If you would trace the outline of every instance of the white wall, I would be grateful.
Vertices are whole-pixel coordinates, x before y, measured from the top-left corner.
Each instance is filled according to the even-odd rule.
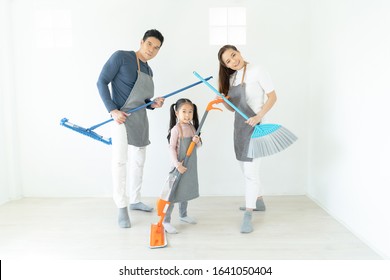
[[[388,125],[390,117],[389,103],[390,43],[389,22],[390,3],[384,0],[360,1],[345,0],[319,1],[312,1],[310,26],[311,50],[309,119],[310,145],[309,195],[340,221],[384,256],[390,257],[390,224],[389,215],[390,179],[388,160],[390,156]]]
[[[209,7],[232,6],[247,6],[248,46],[241,49],[243,54],[249,61],[262,63],[268,68],[276,85],[279,100],[271,115],[271,119],[286,126],[297,134],[300,140],[285,152],[264,160],[262,171],[267,194],[305,194],[307,154],[306,148],[305,109],[308,48],[307,6],[305,1],[224,1],[149,1],[145,11],[145,4],[138,1],[117,0],[109,1],[38,1],[17,0],[13,2],[14,20],[15,72],[16,77],[15,92],[17,105],[21,162],[20,169],[22,176],[23,192],[24,196],[92,196],[111,195],[110,147],[60,126],[59,121],[64,117],[81,126],[88,127],[109,118],[98,94],[96,82],[102,66],[111,54],[118,49],[138,49],[140,40],[147,29],[156,28],[162,32],[166,40],[158,56],[150,62],[155,74],[156,96],[165,94],[198,81],[192,73],[194,69],[205,76],[213,75],[212,84],[217,85],[217,52],[220,46],[210,46],[208,42],[208,25]],[[199,173],[202,195],[243,195],[242,178],[233,154],[232,139],[232,114],[228,112],[211,112],[203,130],[204,147],[199,152]],[[188,97],[197,103],[202,115],[208,101],[214,98],[214,93],[201,85],[168,100],[166,108],[149,113],[152,145],[148,149],[144,189],[144,196],[157,196],[165,180],[170,163],[167,152],[166,135],[169,105],[180,97]],[[43,13],[63,11],[71,14],[72,47],[43,48],[39,43],[35,16],[37,12]],[[97,132],[110,136],[108,125]]]
[[[12,63],[13,56],[11,34],[11,11],[10,1],[2,0],[0,2],[0,136],[0,204],[12,199],[20,198],[22,194],[21,185],[17,174],[16,170],[19,163],[19,158],[17,150],[17,144],[18,144],[16,123],[17,113],[15,110],[13,83],[14,79]]]

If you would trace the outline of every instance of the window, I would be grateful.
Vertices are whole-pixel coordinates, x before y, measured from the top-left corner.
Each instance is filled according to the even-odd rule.
[[[242,7],[225,7],[223,8],[210,8],[209,12],[210,42],[211,45],[223,45],[227,44],[242,45],[246,45],[246,8]]]
[[[35,35],[36,47],[41,48],[67,48],[72,47],[72,27],[71,10],[36,10],[34,15],[35,25]]]

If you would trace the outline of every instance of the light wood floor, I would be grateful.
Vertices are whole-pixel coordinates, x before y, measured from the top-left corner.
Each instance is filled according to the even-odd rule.
[[[265,198],[267,212],[255,212],[253,216],[254,232],[250,234],[239,233],[243,212],[238,210],[243,198],[239,197],[202,197],[189,202],[189,215],[197,218],[198,224],[194,225],[179,223],[176,206],[171,222],[181,233],[168,236],[168,247],[156,249],[149,249],[150,224],[159,221],[156,212],[148,213],[137,211],[130,211],[132,229],[122,229],[117,226],[117,211],[111,198],[61,198],[49,199],[27,198],[10,202],[0,206],[0,259],[9,258],[41,258],[81,260],[108,260],[131,259],[143,260],[160,259],[171,260],[175,259],[186,260],[192,259],[205,260],[217,259],[222,260],[264,259],[273,260],[333,260],[380,259],[382,258],[313,202],[305,196],[273,196]],[[144,203],[155,204],[156,198],[145,198]]]

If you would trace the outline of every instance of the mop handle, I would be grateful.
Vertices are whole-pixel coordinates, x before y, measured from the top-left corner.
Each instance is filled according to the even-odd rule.
[[[197,82],[182,88],[170,93],[163,96],[161,97],[163,98],[167,98],[171,96],[179,93],[197,85],[201,83],[202,83],[202,81],[198,81],[200,82]],[[144,104],[140,106],[130,110],[127,113],[129,114],[149,106],[154,103],[154,101],[150,101],[150,102]],[[110,119],[103,122],[93,126],[89,128],[89,130],[93,130],[109,122],[113,121],[113,118]],[[212,78],[212,76],[209,77],[204,80],[208,80]]]
[[[213,110],[217,110],[222,111],[222,109],[214,107],[212,106],[215,104],[221,103],[223,101],[220,99],[217,99],[210,101],[207,106],[205,111],[199,124],[199,126],[196,132],[195,133],[196,136],[199,136],[201,132],[201,130],[209,112],[209,111]],[[184,160],[184,164],[182,165],[186,166],[189,158],[192,153],[192,152],[195,147],[196,143],[193,141],[192,140],[187,150],[185,159]]]
[[[238,113],[246,120],[247,120],[250,118],[246,115],[240,110],[231,102],[222,94],[209,83],[208,84],[207,79],[205,79],[199,75],[196,71],[193,71],[194,75],[198,78],[211,89],[219,96],[222,97],[225,102],[229,105]]]

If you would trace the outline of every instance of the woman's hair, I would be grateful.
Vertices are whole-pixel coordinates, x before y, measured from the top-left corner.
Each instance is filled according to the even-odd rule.
[[[183,104],[188,104],[192,105],[193,109],[193,118],[192,123],[196,130],[198,129],[199,125],[199,121],[197,107],[191,100],[184,98],[182,98],[178,100],[173,104],[170,107],[170,119],[168,133],[168,137],[167,135],[168,142],[170,141],[171,133],[171,129],[176,125],[178,121],[177,119],[176,112],[180,109]]]
[[[219,92],[225,95],[225,97],[228,93],[230,86],[230,75],[234,73],[236,71],[231,69],[226,66],[222,59],[222,56],[224,52],[230,49],[237,51],[239,50],[234,46],[232,45],[224,45],[226,46],[221,47],[218,53],[219,67]]]

